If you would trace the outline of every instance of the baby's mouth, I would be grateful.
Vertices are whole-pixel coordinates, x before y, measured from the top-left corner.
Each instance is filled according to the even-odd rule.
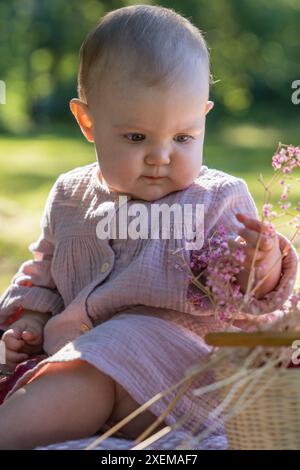
[[[154,180],[163,179],[166,177],[159,176],[161,177],[157,176],[158,177],[154,176],[143,176],[146,178]]]

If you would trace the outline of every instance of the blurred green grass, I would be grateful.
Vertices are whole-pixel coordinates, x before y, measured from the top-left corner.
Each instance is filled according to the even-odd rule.
[[[39,236],[39,222],[48,192],[58,175],[79,166],[95,161],[94,147],[78,134],[66,134],[62,132],[57,132],[29,137],[0,137],[1,158],[0,163],[0,292],[4,290],[21,263],[30,257],[27,246]],[[265,128],[261,128],[250,123],[239,124],[235,123],[213,128],[208,121],[204,158],[204,163],[211,167],[217,168],[245,179],[260,211],[263,202],[264,192],[258,179],[260,172],[267,182],[272,176],[271,157],[279,142],[299,144],[297,140],[299,135],[298,126],[294,123]],[[298,182],[298,187],[293,188],[291,200],[294,204],[300,200],[300,186]],[[288,236],[292,233],[287,225],[278,229]],[[274,191],[272,200],[276,202],[280,193],[279,189]],[[296,245],[299,250],[299,236]]]

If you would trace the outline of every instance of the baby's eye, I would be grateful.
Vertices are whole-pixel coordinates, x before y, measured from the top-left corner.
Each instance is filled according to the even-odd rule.
[[[190,141],[190,139],[194,139],[195,138],[189,135],[178,135],[175,139],[177,142],[182,143],[186,143]],[[176,140],[177,139],[179,140]]]
[[[144,140],[145,138],[146,137],[142,134],[136,133],[128,133],[130,134],[126,134],[123,136],[132,142],[140,142]]]

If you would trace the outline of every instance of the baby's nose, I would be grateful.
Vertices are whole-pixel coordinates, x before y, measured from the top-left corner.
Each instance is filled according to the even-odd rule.
[[[152,151],[148,153],[145,159],[147,164],[154,165],[165,165],[170,163],[170,153],[169,149],[165,148],[156,148],[152,150]]]

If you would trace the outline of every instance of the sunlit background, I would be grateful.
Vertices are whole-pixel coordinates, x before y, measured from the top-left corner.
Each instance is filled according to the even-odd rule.
[[[27,246],[39,236],[39,221],[48,191],[59,174],[95,160],[94,146],[85,141],[70,113],[68,103],[76,94],[76,80],[79,47],[87,33],[105,12],[123,6],[150,2],[79,0],[0,0],[0,79],[6,83],[6,104],[0,104],[0,291],[4,289],[20,264],[30,256]],[[211,97],[215,102],[215,108],[208,118],[205,151],[205,164],[245,178],[260,209],[264,194],[257,177],[262,173],[267,181],[272,175],[271,158],[279,142],[299,144],[300,105],[292,104],[292,82],[300,78],[300,1],[296,0],[176,0],[156,3],[175,9],[190,19],[203,30],[211,51],[212,70],[215,82],[211,90]],[[291,200],[295,204],[300,198],[300,183],[294,187]],[[280,230],[287,235],[291,233],[289,226],[280,226]],[[279,192],[275,190],[273,200],[276,205]]]

